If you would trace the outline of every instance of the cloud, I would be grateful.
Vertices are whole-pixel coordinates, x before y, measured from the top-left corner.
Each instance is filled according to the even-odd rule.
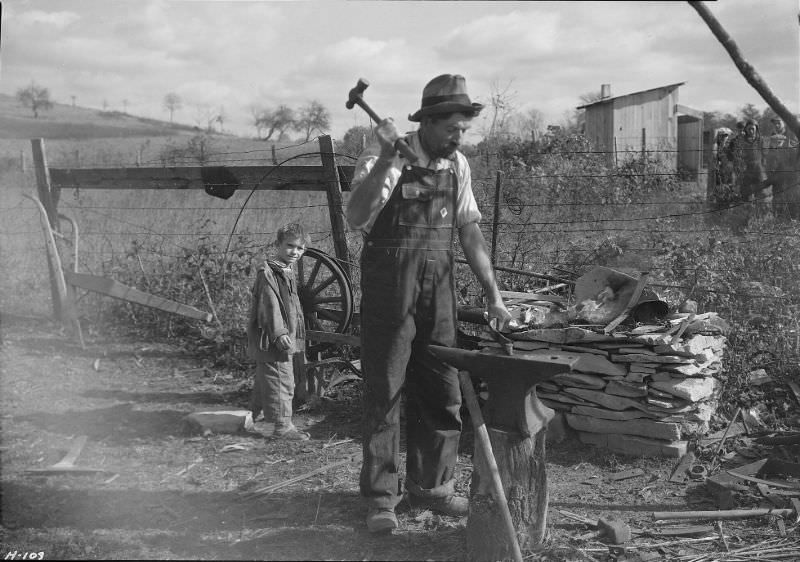
[[[486,16],[458,27],[448,33],[440,45],[435,47],[436,52],[445,59],[453,59],[465,57],[477,59],[486,59],[500,57],[507,59],[528,58],[531,54],[552,53],[559,47],[558,43],[560,18],[559,14],[539,11],[520,11],[514,10],[506,14]]]
[[[29,30],[36,27],[43,28],[47,28],[48,32],[62,30],[77,21],[81,19],[78,14],[70,11],[66,11],[48,12],[40,10],[31,10],[19,13],[14,16],[14,26],[20,28]]]

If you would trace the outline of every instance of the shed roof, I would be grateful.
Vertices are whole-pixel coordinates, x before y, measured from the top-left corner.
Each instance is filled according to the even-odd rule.
[[[579,106],[576,107],[576,109],[583,109],[592,106],[608,102],[617,99],[653,91],[655,90],[675,88],[682,85],[686,84],[686,82],[678,82],[680,83],[675,83],[636,92],[622,95],[605,98],[597,101]]]

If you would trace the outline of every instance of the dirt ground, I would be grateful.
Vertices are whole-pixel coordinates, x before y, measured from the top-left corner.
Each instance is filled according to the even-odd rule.
[[[0,361],[2,368],[2,504],[1,555],[31,553],[52,559],[466,560],[465,521],[443,518],[400,504],[400,529],[392,536],[370,536],[363,523],[365,512],[358,495],[360,394],[358,380],[338,386],[326,399],[295,414],[296,424],[312,434],[309,442],[286,444],[266,439],[258,432],[201,436],[183,434],[181,419],[190,412],[213,408],[246,408],[251,384],[245,373],[204,368],[210,360],[169,344],[125,339],[107,334],[88,337],[85,350],[48,320],[2,315]],[[549,511],[547,540],[538,550],[524,552],[527,560],[713,560],[712,554],[726,548],[715,532],[691,539],[653,535],[661,528],[652,522],[652,510],[716,509],[702,482],[679,484],[667,482],[676,460],[625,458],[581,444],[569,436],[548,446]],[[636,531],[624,554],[612,554],[589,526],[563,514],[564,510],[587,518],[618,517]],[[776,519],[723,524],[728,549],[734,549],[778,536]],[[94,474],[44,475],[25,471],[45,468],[62,459],[74,438],[83,435],[89,438],[75,466],[105,470]],[[458,474],[458,492],[467,496],[472,465],[472,432],[464,431]],[[245,495],[346,459],[353,459],[267,494]],[[644,469],[641,476],[615,481],[608,477],[634,467]],[[790,521],[787,525],[790,537],[797,529]]]

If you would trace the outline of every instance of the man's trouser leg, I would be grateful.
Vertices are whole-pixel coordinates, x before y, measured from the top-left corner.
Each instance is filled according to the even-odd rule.
[[[362,325],[362,370],[365,382],[363,432],[363,462],[360,477],[360,492],[370,507],[392,508],[399,502],[401,495],[398,475],[400,459],[400,417],[401,395],[414,332],[413,320],[410,315],[400,322],[385,322],[379,317],[367,325]]]
[[[410,493],[422,497],[446,497],[452,495],[454,490],[454,475],[462,426],[460,417],[461,397],[457,370],[439,361],[426,350],[416,350],[406,379],[407,473],[407,488]]]

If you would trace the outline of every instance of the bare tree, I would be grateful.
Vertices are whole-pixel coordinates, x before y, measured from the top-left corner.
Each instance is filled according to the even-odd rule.
[[[219,125],[220,129],[219,132],[222,133],[224,132],[224,123],[227,118],[227,115],[225,111],[223,106],[220,106],[217,113],[215,120]]]
[[[265,122],[261,119],[262,115],[266,110],[255,104],[249,106],[250,114],[252,118],[252,123],[256,130],[256,134],[258,139],[260,139],[265,128]]]
[[[490,122],[488,128],[484,126],[483,134],[488,138],[494,138],[506,133],[507,122],[509,118],[514,112],[514,102],[517,92],[509,91],[514,80],[509,80],[505,86],[501,86],[498,80],[496,79],[490,83],[490,100],[488,104],[490,112],[489,118]]]
[[[267,130],[267,133],[263,140],[267,141],[271,139],[275,133],[278,133],[277,141],[283,138],[286,131],[295,126],[295,118],[294,111],[286,105],[280,105],[276,110],[262,109],[256,118],[255,125],[258,130]]]
[[[51,109],[53,106],[48,89],[31,82],[30,86],[18,90],[15,97],[25,106],[31,108],[34,118],[38,118],[40,110],[44,110]]]
[[[330,115],[327,109],[318,100],[313,100],[300,109],[299,117],[296,122],[295,129],[304,133],[306,142],[310,139],[312,132],[317,131],[323,134],[330,126]]]
[[[509,129],[522,139],[535,141],[541,136],[545,128],[545,123],[544,114],[538,109],[533,108],[523,113],[514,113],[509,119]]]
[[[602,91],[590,91],[579,95],[579,99],[582,105],[587,105],[603,99]]]
[[[220,113],[218,110],[207,105],[200,105],[196,107],[195,118],[195,124],[200,128],[208,132],[214,132],[215,123],[216,124],[220,122]]]
[[[163,102],[163,107],[169,111],[170,117],[170,122],[173,123],[173,116],[175,111],[180,110],[183,106],[182,99],[177,93],[172,92],[165,95]]]

